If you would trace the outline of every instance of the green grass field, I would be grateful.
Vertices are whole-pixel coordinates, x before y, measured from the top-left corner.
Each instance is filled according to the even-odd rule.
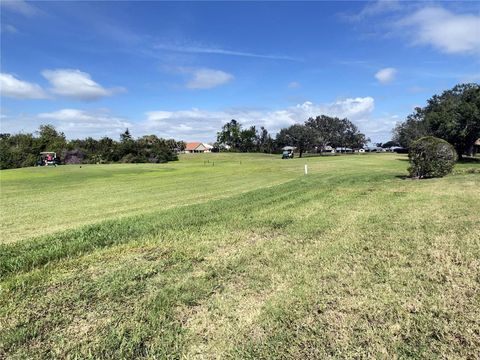
[[[54,168],[29,168],[1,171],[0,308],[0,358],[24,359],[41,358],[186,358],[219,359],[388,358],[480,358],[480,175],[469,170],[480,168],[480,163],[457,164],[455,173],[441,179],[414,181],[405,179],[407,165],[406,156],[391,154],[341,156],[282,160],[278,156],[237,154],[184,155],[179,162],[157,165],[142,164],[65,166]],[[308,163],[309,175],[303,176],[303,164]]]

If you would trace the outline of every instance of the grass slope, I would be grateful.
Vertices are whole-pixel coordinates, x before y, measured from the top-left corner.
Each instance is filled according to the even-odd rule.
[[[19,222],[17,231],[4,225],[13,238],[0,245],[0,358],[265,358],[477,358],[480,348],[480,175],[462,171],[479,165],[460,165],[459,174],[439,179],[420,181],[402,180],[407,163],[395,155],[349,156],[308,159],[310,175],[300,176],[304,160],[281,161],[269,156],[220,155],[214,168],[202,165],[205,159],[213,160],[212,156],[188,158],[164,168],[141,165],[112,166],[110,175],[107,167],[63,168],[73,185],[64,192],[77,191],[78,201],[57,203],[66,213],[89,205],[90,198],[84,182],[105,187],[97,196],[112,199],[107,189],[124,189],[128,182],[152,189],[125,196],[135,206],[130,217],[122,211],[107,214],[103,222],[100,208],[95,219],[80,211],[73,224],[59,218],[61,231],[49,233],[39,229],[40,236],[32,237],[33,231]],[[2,206],[4,181],[9,188],[6,196],[39,196],[27,186],[29,170],[43,188],[60,173],[35,174],[36,168],[2,173]],[[195,184],[189,192],[178,189],[188,180]],[[28,208],[24,199],[21,206],[33,215],[34,207]],[[10,198],[10,210],[19,212]]]

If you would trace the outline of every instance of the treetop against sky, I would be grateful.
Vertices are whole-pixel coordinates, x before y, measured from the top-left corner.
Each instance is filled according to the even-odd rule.
[[[162,137],[188,140],[213,141],[222,124],[233,118],[245,125],[264,126],[272,132],[321,114],[350,118],[373,142],[389,140],[394,125],[433,95],[462,82],[474,82],[480,80],[480,19],[478,2],[403,2],[395,1],[363,2],[171,2],[33,2],[1,1],[1,132],[33,132],[40,124],[51,123],[70,138],[90,136],[116,138],[128,127],[134,136],[153,133]]]

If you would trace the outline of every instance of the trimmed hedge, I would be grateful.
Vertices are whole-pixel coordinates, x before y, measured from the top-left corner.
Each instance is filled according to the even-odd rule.
[[[454,166],[457,160],[457,154],[455,148],[445,140],[431,136],[426,136],[417,140],[410,145],[409,156],[410,166],[408,170],[412,178],[429,178],[442,177],[452,172]]]

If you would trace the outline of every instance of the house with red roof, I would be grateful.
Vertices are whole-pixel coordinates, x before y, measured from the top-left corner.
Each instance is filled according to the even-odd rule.
[[[213,146],[210,145],[206,143],[196,142],[189,142],[187,143],[186,144],[185,153],[200,153],[211,152]]]

